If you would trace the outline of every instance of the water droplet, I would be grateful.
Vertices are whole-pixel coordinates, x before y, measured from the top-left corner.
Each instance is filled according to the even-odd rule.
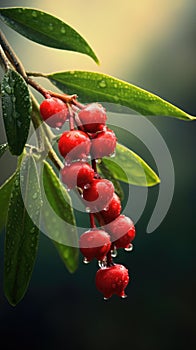
[[[124,249],[125,251],[129,251],[128,252],[133,250],[133,246],[130,242],[129,246]]]
[[[119,101],[119,97],[115,95],[113,97],[116,102],[118,102]]]
[[[89,211],[91,211],[89,207],[86,207],[86,212],[89,213],[91,212]]]
[[[9,94],[13,93],[12,92],[12,90],[11,86],[7,85],[5,87],[5,91]]]
[[[115,88],[119,87],[118,86],[115,82],[114,87]]]
[[[126,296],[128,295],[124,294],[120,296],[122,297],[120,298],[124,299],[128,297]]]
[[[90,188],[90,184],[86,184],[84,187],[84,189],[86,189]]]
[[[106,258],[103,260],[99,260],[98,262],[98,266],[101,268],[103,268],[107,266],[107,263]]]
[[[114,246],[112,251],[111,249],[111,255],[114,259],[117,255],[117,250],[115,246]]]
[[[116,152],[114,151],[111,155],[110,153],[110,158],[114,158],[116,156]]]
[[[60,31],[61,31],[62,34],[65,34],[66,30],[63,26]]]
[[[52,31],[53,29],[53,24],[51,23],[49,23],[49,30]]]
[[[36,18],[37,16],[37,15],[36,11],[32,11],[32,17]]]
[[[102,298],[106,301],[110,298],[107,297]]]
[[[35,192],[32,197],[33,199],[37,199],[38,196],[36,192]]]
[[[105,88],[106,86],[106,84],[104,80],[102,80],[99,82],[99,86],[102,88]]]
[[[85,257],[84,256],[83,263],[85,264],[87,264],[91,261],[87,261],[89,260]]]
[[[60,128],[56,126],[55,129],[59,131],[60,129]]]

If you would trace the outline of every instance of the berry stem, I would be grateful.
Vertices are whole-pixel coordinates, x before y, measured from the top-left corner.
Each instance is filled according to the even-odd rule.
[[[91,163],[92,165],[92,167],[96,174],[97,172],[97,164],[95,159],[92,159]]]
[[[93,213],[89,213],[90,220],[90,224],[91,228],[96,228],[95,219],[94,218],[94,214]]]
[[[111,254],[111,248],[107,254],[107,267],[108,267],[114,264],[113,261]]]

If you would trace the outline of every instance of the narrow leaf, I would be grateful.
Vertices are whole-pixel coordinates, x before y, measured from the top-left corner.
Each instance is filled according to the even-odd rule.
[[[0,156],[1,158],[3,154],[4,154],[8,147],[8,145],[6,142],[5,144],[1,144],[0,147]]]
[[[13,174],[0,188],[0,232],[6,224],[7,215],[9,202],[12,189],[15,178],[15,174]]]
[[[122,105],[130,108],[138,112],[143,115],[168,116],[171,116],[188,121],[196,119],[196,117],[192,116],[156,95],[153,94],[138,87],[115,78],[111,76],[99,73],[82,71],[68,71],[62,72],[47,75],[51,82],[64,92],[71,94],[78,94],[80,100],[85,103],[97,101],[102,102],[109,102]]]
[[[20,155],[22,152],[28,136],[30,124],[31,101],[27,85],[24,80],[17,72],[10,69],[5,74],[3,78],[1,89],[2,95],[2,106],[3,116],[7,139],[10,151],[14,155]]]
[[[15,8],[4,8],[0,9],[0,17],[6,24],[19,33],[29,39],[40,44],[50,47],[59,49],[68,50],[79,52],[85,54],[89,56],[97,63],[99,63],[98,59],[93,51],[89,45],[83,37],[75,30],[67,24],[55,17],[49,14],[39,10],[35,9],[27,8],[22,8],[19,7]]]
[[[121,202],[124,198],[124,195],[123,190],[118,180],[116,180],[116,179],[111,171],[103,161],[101,161],[98,165],[99,173],[100,171],[102,175],[113,183],[115,189],[115,193],[118,195],[121,200]]]
[[[135,153],[121,144],[117,144],[116,151],[116,155],[114,159],[103,157],[102,161],[107,167],[111,172],[116,179],[134,185],[147,187],[153,186],[160,183],[160,179],[152,169],[148,166],[146,162]]]
[[[4,257],[5,261],[4,270],[4,286],[5,294],[10,304],[14,306],[22,299],[28,287],[37,254],[39,230],[34,222],[39,222],[39,217],[41,206],[41,201],[39,181],[38,175],[35,162],[33,156],[25,156],[21,164],[21,169],[17,171],[15,176],[9,204],[6,230],[5,251]],[[30,217],[33,217],[33,222]]]
[[[47,233],[51,237],[56,248],[65,265],[70,272],[74,272],[76,270],[78,263],[78,258],[79,254],[77,246],[78,242],[76,223],[70,197],[64,187],[61,183],[50,165],[46,162],[44,162],[43,179],[45,193],[51,207],[45,208],[47,207],[43,206],[42,215]],[[68,244],[64,244],[65,241]]]

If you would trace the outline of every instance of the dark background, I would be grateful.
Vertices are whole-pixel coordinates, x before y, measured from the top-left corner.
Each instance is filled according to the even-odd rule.
[[[82,263],[82,256],[77,272],[71,276],[66,270],[47,236],[41,235],[38,256],[29,289],[24,299],[14,308],[10,306],[3,295],[2,282],[3,246],[4,234],[1,235],[0,257],[0,342],[2,349],[63,349],[67,347],[85,349],[114,349],[126,347],[136,350],[166,349],[171,350],[194,349],[196,345],[195,334],[195,276],[196,260],[195,256],[196,244],[195,234],[196,230],[195,219],[196,208],[195,201],[196,188],[195,183],[195,124],[168,118],[149,117],[164,138],[172,156],[175,170],[175,190],[173,200],[167,216],[155,232],[146,235],[146,227],[154,205],[158,189],[152,188],[149,192],[147,206],[137,225],[137,236],[134,242],[134,251],[130,253],[120,252],[116,260],[129,268],[131,281],[127,289],[128,298],[124,300],[114,297],[105,302],[95,287],[94,280],[97,267],[94,262],[87,266]],[[156,93],[194,115],[196,110],[195,97],[195,49],[194,2],[188,0],[180,23],[176,20],[173,26],[169,21],[166,36],[160,31],[161,40],[153,48],[144,50],[140,64],[131,61],[131,51],[127,53],[131,64],[118,70],[113,63],[109,72],[107,64],[101,71],[112,74],[150,90]],[[7,153],[1,160],[1,183],[12,171],[16,160]],[[2,6],[21,5],[40,7],[47,10],[46,2],[26,1],[2,1]],[[34,61],[27,54],[27,44],[22,51],[23,39],[18,36],[18,51],[22,60],[24,53],[27,64],[34,69]],[[138,143],[136,151],[153,165],[152,158]],[[15,33],[1,25],[15,48],[17,46]],[[66,15],[58,13],[58,17],[66,19]],[[98,36],[95,32],[93,39],[95,43]],[[114,18],[115,13],[110,12],[110,17]],[[118,10],[116,2],[113,11]],[[4,132],[0,139],[4,142]],[[88,9],[91,15],[94,8]],[[141,32],[146,30],[141,25]],[[126,57],[126,47],[123,53]],[[153,5],[150,0],[151,11]],[[85,35],[88,39],[88,30]],[[109,16],[109,11],[105,16]]]

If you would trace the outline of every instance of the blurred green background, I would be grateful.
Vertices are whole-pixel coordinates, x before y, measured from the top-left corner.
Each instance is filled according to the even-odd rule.
[[[0,342],[2,349],[60,349],[69,348],[91,349],[129,347],[135,350],[168,350],[195,349],[195,318],[194,307],[196,258],[195,253],[196,248],[195,201],[196,188],[195,183],[195,124],[168,118],[149,117],[164,138],[171,153],[175,169],[175,191],[172,204],[166,217],[157,230],[151,234],[146,234],[146,227],[156,200],[157,188],[150,189],[146,208],[137,225],[137,235],[132,253],[120,252],[116,261],[124,264],[129,268],[131,281],[127,289],[128,298],[124,300],[114,297],[105,303],[95,287],[94,280],[97,267],[94,262],[87,266],[83,265],[81,256],[79,268],[75,274],[70,275],[64,267],[53,246],[46,236],[41,236],[38,257],[28,292],[22,302],[15,309],[7,303],[2,290],[3,236],[1,236],[0,257]],[[61,18],[81,33],[94,49],[101,61],[101,66],[97,67],[91,59],[79,54],[48,49],[31,42],[17,34],[1,23],[1,27],[13,47],[23,62],[27,70],[48,72],[72,69],[83,69],[97,71],[113,75],[156,93],[190,113],[194,115],[196,110],[195,93],[196,84],[195,79],[196,75],[195,54],[196,48],[195,39],[196,29],[195,24],[196,4],[194,0],[156,0],[88,1],[49,1],[0,1],[1,7],[12,6],[27,6],[42,9]],[[15,159],[7,154],[1,160],[1,183],[12,172],[15,165]],[[141,144],[129,145],[154,167],[152,158]],[[1,143],[6,138],[1,126]]]

